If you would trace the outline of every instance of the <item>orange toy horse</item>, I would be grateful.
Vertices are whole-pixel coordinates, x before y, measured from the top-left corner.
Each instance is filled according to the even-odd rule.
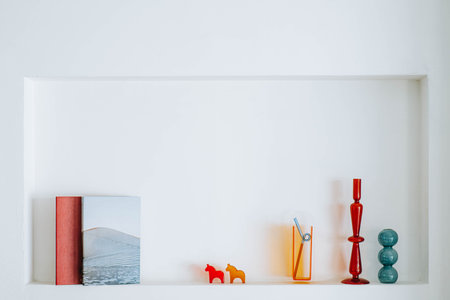
[[[207,266],[205,269],[205,271],[209,272],[209,282],[212,283],[215,278],[219,278],[222,284],[223,282],[224,284],[224,275],[223,271],[218,270],[216,271],[214,267],[207,264]]]
[[[241,279],[242,283],[245,283],[245,275],[244,271],[236,269],[235,267],[229,264],[227,264],[226,272],[227,271],[231,272],[230,273],[230,283],[233,283],[234,279],[238,278]]]

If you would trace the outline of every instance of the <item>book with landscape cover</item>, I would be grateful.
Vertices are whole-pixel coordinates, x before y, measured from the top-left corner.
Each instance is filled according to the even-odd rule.
[[[81,197],[56,197],[56,244],[56,272],[55,281],[56,285],[60,285],[81,284],[82,259],[82,248],[81,225]]]
[[[139,197],[106,196],[88,196],[82,198],[82,225],[83,247],[83,285],[89,285],[140,284],[140,201]]]

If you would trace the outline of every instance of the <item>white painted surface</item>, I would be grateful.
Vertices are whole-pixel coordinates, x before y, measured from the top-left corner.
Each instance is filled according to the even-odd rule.
[[[450,292],[444,281],[450,277],[448,227],[450,187],[448,181],[450,177],[449,102],[450,93],[448,85],[450,61],[446,50],[450,47],[449,6],[447,1],[417,1],[383,1],[371,2],[351,1],[344,4],[332,1],[306,2],[275,1],[229,1],[218,4],[211,1],[146,3],[138,1],[126,4],[120,1],[1,2],[0,7],[0,80],[0,136],[1,140],[0,171],[2,245],[0,249],[0,291],[4,299],[73,299],[103,297],[114,299],[132,297],[138,299],[213,298],[238,298],[261,297],[276,299],[301,295],[324,299],[363,296],[368,299],[391,298],[425,299],[446,299]],[[26,212],[24,181],[24,153],[31,152],[24,145],[24,76],[108,76],[251,75],[409,75],[425,73],[428,77],[428,128],[429,235],[429,283],[422,285],[372,285],[368,287],[328,286],[257,286],[227,287],[191,286],[153,286],[89,288],[26,284],[30,253],[26,236],[30,219]]]
[[[139,195],[142,200],[142,282],[175,284],[185,282],[206,283],[207,275],[203,270],[208,262],[223,269],[228,262],[246,270],[248,282],[290,282],[291,227],[294,215],[314,226],[314,281],[338,281],[346,277],[351,247],[346,238],[352,233],[348,206],[352,203],[352,177],[363,177],[362,200],[365,210],[361,235],[367,239],[362,245],[364,276],[375,282],[379,268],[377,234],[384,228],[396,228],[401,238],[396,248],[401,258],[396,266],[402,282],[426,281],[428,265],[427,213],[426,183],[422,168],[422,107],[418,80],[340,80],[254,79],[198,80],[35,81],[34,86],[34,122],[27,125],[34,129],[34,189],[30,191],[33,214],[34,281],[54,282],[54,196],[59,195]]]

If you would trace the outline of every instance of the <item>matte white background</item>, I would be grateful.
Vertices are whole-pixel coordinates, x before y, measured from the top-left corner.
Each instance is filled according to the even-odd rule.
[[[320,298],[364,296],[369,299],[389,298],[444,298],[449,292],[443,281],[449,277],[448,226],[450,189],[448,185],[450,165],[449,152],[449,56],[449,1],[418,1],[349,1],[341,4],[333,1],[306,2],[276,1],[230,1],[220,4],[207,1],[184,2],[180,1],[149,3],[142,2],[124,3],[119,1],[77,2],[60,2],[44,1],[39,3],[18,1],[0,3],[0,80],[0,117],[1,157],[0,187],[2,191],[0,217],[3,239],[0,255],[1,264],[0,287],[5,299],[57,299],[63,297],[70,299],[105,297],[116,299],[124,297],[166,299],[181,297],[214,298],[264,297],[273,299],[298,295]],[[24,127],[23,108],[24,76],[59,76],[246,75],[409,75],[426,74],[429,88],[428,160],[429,164],[429,285],[371,285],[367,287],[328,286],[272,286],[211,287],[207,286],[154,286],[90,288],[76,287],[56,287],[49,285],[27,285],[24,225],[32,217],[24,214]]]
[[[222,269],[229,262],[247,271],[247,282],[289,282],[293,216],[314,226],[314,281],[329,281],[337,283],[347,274],[351,245],[346,239],[352,232],[348,206],[352,203],[352,176],[363,178],[363,203],[365,207],[362,234],[367,240],[362,246],[364,276],[375,282],[379,270],[377,233],[384,228],[395,228],[402,239],[396,248],[402,256],[397,266],[402,282],[427,281],[428,262],[426,172],[422,144],[422,113],[424,108],[420,99],[420,86],[418,80],[310,80],[280,79],[198,80],[101,81],[36,81],[33,87],[33,99],[26,103],[34,108],[33,122],[25,124],[32,132],[33,156],[30,168],[35,170],[27,209],[33,209],[33,249],[34,281],[54,282],[54,195],[104,194],[121,195],[139,195],[142,199],[142,282],[155,283],[207,282],[207,275],[203,270],[208,262]]]

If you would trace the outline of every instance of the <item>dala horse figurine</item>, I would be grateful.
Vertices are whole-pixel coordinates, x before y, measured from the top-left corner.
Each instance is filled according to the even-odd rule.
[[[241,279],[242,283],[245,283],[245,275],[244,271],[236,269],[233,265],[227,264],[226,272],[227,271],[231,272],[230,273],[230,283],[233,283],[234,279],[238,278]]]
[[[212,266],[208,264],[207,263],[207,268],[206,266],[205,271],[209,272],[209,282],[212,283],[215,278],[216,278],[220,279],[221,283],[224,283],[224,275],[223,271],[217,270]]]

